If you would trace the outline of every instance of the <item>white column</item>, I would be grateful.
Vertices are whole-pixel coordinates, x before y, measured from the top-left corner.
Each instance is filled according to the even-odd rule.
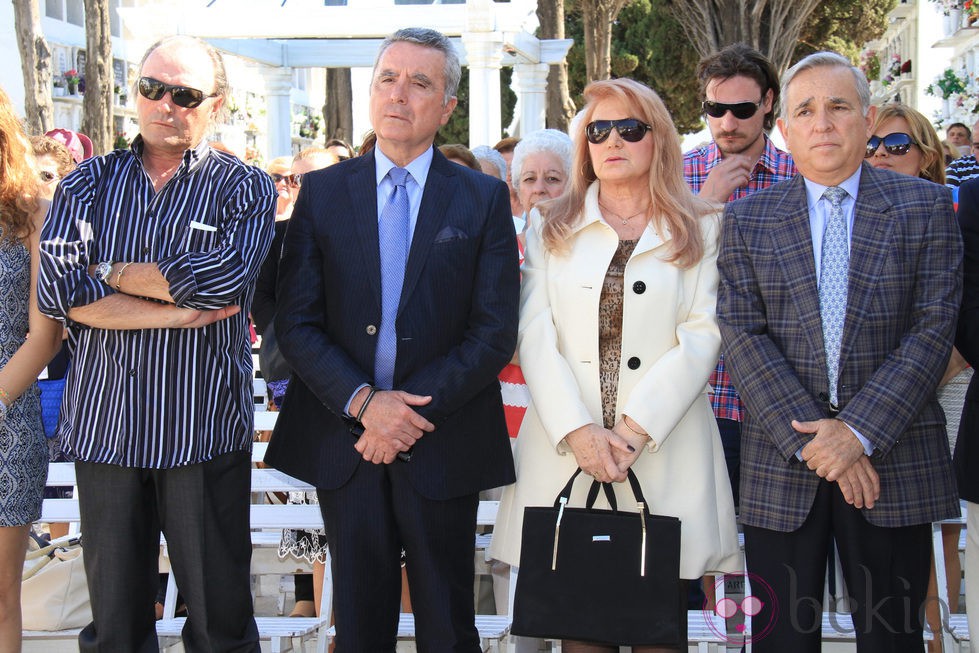
[[[514,67],[513,83],[519,99],[518,105],[519,115],[518,129],[514,136],[522,136],[545,127],[547,78],[549,70],[548,64],[538,63],[516,63]]]
[[[493,145],[501,139],[502,122],[500,81],[500,72],[502,56],[502,34],[495,32],[465,32],[461,38],[466,50],[469,72],[469,147],[480,145]]]
[[[292,86],[292,68],[279,68],[266,72],[266,83],[268,95],[266,106],[267,113],[266,118],[268,151],[264,153],[267,161],[279,156],[292,155],[291,127],[291,106],[290,93]]]

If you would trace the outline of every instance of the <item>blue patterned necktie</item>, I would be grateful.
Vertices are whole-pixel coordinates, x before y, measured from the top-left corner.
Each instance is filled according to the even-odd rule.
[[[828,375],[829,401],[834,406],[838,406],[838,381],[841,344],[847,303],[849,258],[847,228],[847,224],[842,205],[843,200],[848,196],[848,192],[839,187],[828,187],[822,196],[830,203],[831,207],[823,235],[819,289],[821,320]]]
[[[394,188],[382,212],[378,226],[381,269],[382,312],[375,357],[374,378],[375,386],[382,389],[392,389],[397,350],[396,321],[407,261],[410,223],[410,210],[406,184],[409,174],[405,168],[392,167],[388,174],[394,184]]]

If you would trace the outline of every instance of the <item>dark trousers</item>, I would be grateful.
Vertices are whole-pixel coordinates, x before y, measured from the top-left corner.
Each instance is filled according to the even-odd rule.
[[[848,592],[855,604],[853,623],[859,653],[919,653],[923,650],[922,627],[931,556],[930,526],[926,524],[899,528],[884,528],[869,524],[860,511],[845,503],[837,484],[824,481],[820,483],[812,509],[806,521],[798,530],[786,533],[748,526],[744,526],[747,569],[752,578],[752,593],[764,602],[761,613],[753,617],[752,629],[754,653],[820,653],[822,602],[828,547],[835,537]]]
[[[740,461],[741,422],[735,420],[716,418],[716,422],[718,427],[730,481],[735,508],[739,508]]]
[[[175,578],[189,610],[182,637],[187,652],[260,652],[250,590],[250,568],[251,546],[249,528],[250,453],[234,452],[197,464],[163,470],[119,467],[115,465],[76,462],[85,565],[94,619],[79,635],[79,650],[84,653],[157,652],[154,605],[158,583],[160,532],[165,534]]]
[[[430,500],[418,494],[407,478],[406,466],[413,463],[397,461],[389,465],[375,465],[362,460],[350,481],[338,489],[317,491],[331,553],[335,593],[336,653],[394,653],[400,609],[401,549],[405,549],[406,569],[415,619],[418,650],[426,653],[481,652],[474,620],[474,539],[478,494],[445,500]]]

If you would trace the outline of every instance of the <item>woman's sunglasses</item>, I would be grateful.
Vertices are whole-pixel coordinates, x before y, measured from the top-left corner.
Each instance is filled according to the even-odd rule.
[[[273,173],[270,175],[275,185],[281,182],[285,182],[289,186],[297,188],[301,186],[302,173],[298,173],[289,175],[284,175]]]
[[[713,118],[722,118],[729,110],[736,119],[743,120],[751,118],[761,106],[763,99],[756,103],[750,102],[745,102],[729,104],[711,101],[703,101],[702,106],[704,113]]]
[[[865,158],[873,157],[882,143],[885,149],[888,154],[902,156],[908,153],[911,147],[915,142],[909,134],[900,132],[896,132],[887,135],[883,137],[875,136],[870,137],[867,144],[865,154]]]
[[[593,121],[586,126],[585,134],[588,141],[593,144],[600,144],[607,140],[613,128],[615,129],[623,140],[634,143],[642,140],[647,132],[651,130],[651,126],[633,118],[627,119]]]
[[[144,97],[153,101],[157,101],[163,98],[166,93],[170,92],[173,103],[178,106],[185,108],[196,108],[206,99],[218,96],[216,94],[206,94],[202,91],[191,87],[176,85],[171,85],[149,77],[140,77],[137,84],[138,92]]]

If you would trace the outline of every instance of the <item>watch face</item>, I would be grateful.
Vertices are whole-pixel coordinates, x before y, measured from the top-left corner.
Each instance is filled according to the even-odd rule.
[[[108,262],[101,262],[96,267],[95,274],[96,278],[103,282],[107,282],[112,269],[112,263]]]

